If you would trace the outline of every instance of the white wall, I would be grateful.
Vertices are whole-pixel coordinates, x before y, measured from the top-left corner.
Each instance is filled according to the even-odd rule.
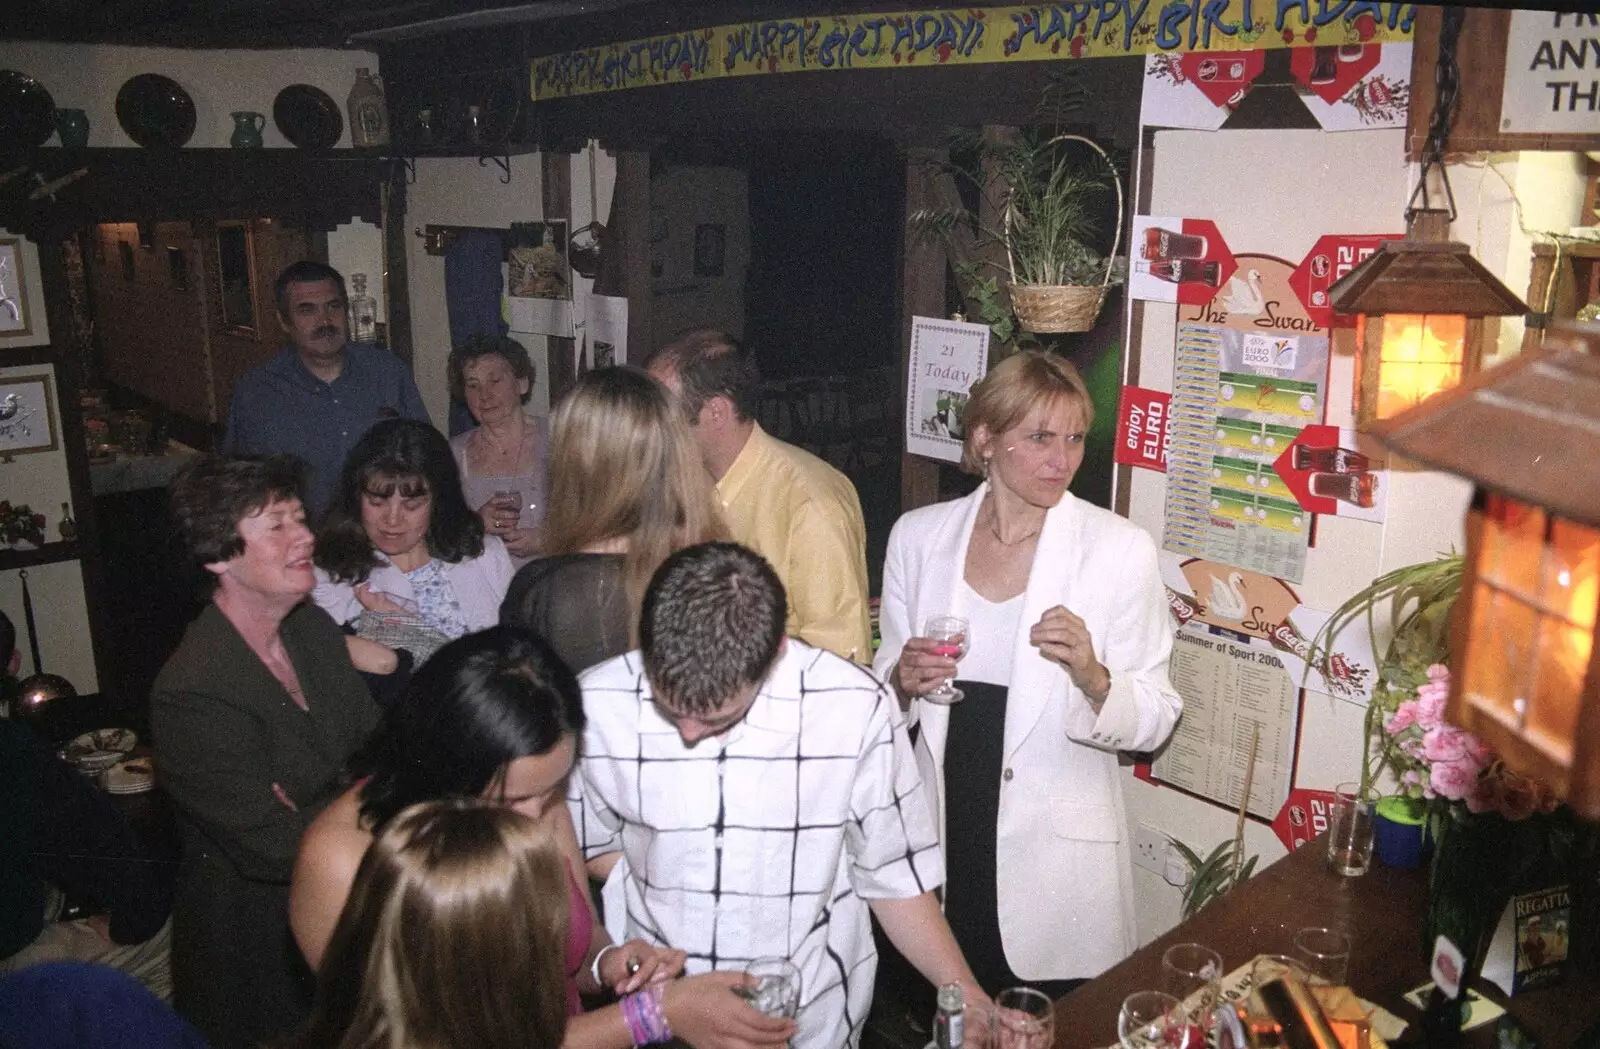
[[[367,276],[367,292],[377,300],[377,317],[380,322],[387,322],[387,299],[384,286],[384,261],[382,229],[360,219],[339,226],[327,235],[328,263],[345,276],[348,285],[353,274],[362,273]],[[349,287],[350,294],[354,294],[354,288]]]
[[[511,157],[511,182],[503,185],[499,167],[479,164],[475,158],[435,158],[416,161],[416,183],[408,187],[405,219],[408,278],[416,381],[434,422],[443,429],[448,419],[447,359],[451,348],[444,279],[444,258],[424,252],[422,240],[409,232],[433,224],[507,228],[511,222],[539,220],[542,216],[541,156],[537,153]],[[548,411],[547,342],[542,336],[512,335],[526,344],[538,374],[530,405],[537,414]]]
[[[234,128],[231,111],[261,112],[267,118],[262,140],[267,148],[292,148],[273,122],[272,109],[277,92],[294,83],[308,84],[326,92],[339,107],[345,126],[338,146],[350,146],[346,100],[358,67],[378,68],[377,56],[369,52],[326,49],[303,49],[271,51],[170,49],[0,40],[0,67],[20,71],[40,81],[50,92],[58,108],[83,108],[90,121],[89,146],[135,147],[120,125],[115,114],[116,95],[126,80],[141,73],[158,73],[177,81],[193,99],[198,120],[189,147],[227,147]]]
[[[1212,218],[1235,252],[1261,252],[1298,262],[1322,233],[1399,233],[1409,184],[1401,130],[1335,134],[1313,131],[1162,132],[1156,136],[1150,214]],[[1466,483],[1436,473],[1392,472],[1387,521],[1380,526],[1321,516],[1299,595],[1307,606],[1330,610],[1383,571],[1428,558],[1462,544],[1462,516],[1469,493]],[[1296,785],[1323,790],[1359,775],[1363,708],[1308,691],[1302,716]],[[1235,815],[1224,809],[1136,779],[1128,773],[1124,785],[1131,832],[1141,822],[1177,836],[1203,853],[1233,834]],[[1141,337],[1139,386],[1172,389],[1176,308],[1147,302]],[[1180,892],[1151,873],[1134,870],[1141,940],[1148,941],[1177,922]],[[1163,524],[1164,475],[1134,469],[1130,492],[1130,518],[1159,539]],[[1328,399],[1328,423],[1350,425],[1353,358],[1348,330],[1335,340]],[[1285,854],[1271,828],[1249,821],[1245,847],[1266,865]],[[1293,156],[1293,164],[1268,161]]]

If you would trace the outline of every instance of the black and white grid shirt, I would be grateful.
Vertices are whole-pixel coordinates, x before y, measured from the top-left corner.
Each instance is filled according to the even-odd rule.
[[[875,898],[910,898],[941,885],[944,872],[937,834],[897,703],[867,669],[791,639],[744,720],[723,735],[686,747],[674,726],[657,713],[636,651],[596,666],[581,677],[588,724],[579,774],[573,777],[570,802],[587,858],[622,850],[626,863],[627,934],[687,951],[689,973],[739,969],[755,957],[786,956],[801,970],[803,985],[796,1049],[832,1049],[857,1045],[872,997],[876,960],[866,901]]]

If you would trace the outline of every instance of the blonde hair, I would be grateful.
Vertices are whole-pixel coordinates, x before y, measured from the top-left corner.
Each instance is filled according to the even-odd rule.
[[[566,863],[552,831],[510,809],[477,800],[425,802],[403,810],[377,835],[362,861],[319,971],[316,1008],[306,1030],[291,1046],[310,1049],[557,1049],[564,1036],[567,1013],[564,966],[570,901]]]
[[[1076,367],[1064,357],[1044,350],[1022,350],[1011,355],[992,368],[982,380],[973,387],[964,414],[966,434],[960,466],[969,473],[983,474],[985,465],[976,437],[977,428],[983,425],[992,439],[1020,424],[1028,413],[1041,404],[1063,398],[1077,405],[1082,415],[1085,431],[1093,424],[1094,405],[1086,385]]]
[[[641,371],[618,366],[589,372],[563,397],[553,412],[548,470],[550,509],[543,526],[546,555],[575,553],[594,543],[622,537],[628,540],[624,571],[630,610],[630,641],[637,644],[637,617],[650,576],[675,551],[694,544],[729,536],[693,437],[664,387]]]

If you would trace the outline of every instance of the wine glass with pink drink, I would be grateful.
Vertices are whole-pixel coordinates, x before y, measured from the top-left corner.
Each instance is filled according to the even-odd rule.
[[[965,618],[951,615],[932,616],[926,623],[922,634],[937,643],[931,651],[935,654],[959,660],[966,654],[969,623]],[[943,705],[949,705],[964,699],[964,692],[955,687],[952,680],[947,680],[921,696],[924,700]]]

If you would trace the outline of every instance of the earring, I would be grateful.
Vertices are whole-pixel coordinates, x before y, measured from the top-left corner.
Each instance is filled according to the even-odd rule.
[[[985,456],[982,461],[982,476],[986,479],[988,478],[992,456]]]

